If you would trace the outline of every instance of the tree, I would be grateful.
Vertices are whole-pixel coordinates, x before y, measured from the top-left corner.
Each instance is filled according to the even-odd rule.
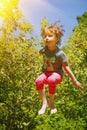
[[[4,1],[0,1],[0,3],[2,6],[2,8],[0,8],[0,16],[3,20],[2,27],[1,25],[0,32],[0,128],[3,129],[9,130],[26,129],[32,121],[32,119],[36,116],[36,112],[37,106],[34,105],[37,104],[38,99],[36,97],[37,94],[35,90],[35,86],[34,81],[40,70],[40,66],[39,64],[41,60],[41,58],[38,53],[37,49],[35,49],[34,45],[35,39],[33,38],[32,40],[32,33],[33,27],[30,23],[26,21],[21,11],[18,7],[19,0],[2,0]],[[33,111],[33,107],[34,109],[34,114]]]
[[[81,16],[77,16],[77,20],[79,25],[74,28],[73,33],[69,39],[69,43],[71,43],[70,46],[71,44],[71,48],[72,46],[75,51],[76,49],[75,54],[78,55],[78,59],[80,59],[80,61],[82,64],[80,65],[83,65],[83,59],[86,66],[87,60],[87,19],[86,21],[87,17],[87,12],[83,12],[85,13]]]
[[[78,26],[74,27],[73,32],[68,40],[68,45],[63,48],[66,52],[69,57],[70,65],[74,73],[79,81],[83,83],[84,88],[81,92],[81,94],[79,91],[78,96],[76,96],[74,95],[75,91],[73,94],[75,97],[74,101],[75,100],[77,100],[78,104],[78,108],[76,108],[76,109],[80,108],[80,112],[78,109],[80,115],[80,119],[84,120],[84,121],[86,124],[87,116],[86,117],[87,109],[86,111],[87,103],[87,96],[86,91],[87,93],[87,88],[84,86],[87,86],[87,80],[86,82],[87,78],[87,12],[83,12],[85,13],[81,16],[77,16]],[[84,124],[84,129],[86,129],[86,125]],[[70,82],[69,85],[70,86],[71,86]]]

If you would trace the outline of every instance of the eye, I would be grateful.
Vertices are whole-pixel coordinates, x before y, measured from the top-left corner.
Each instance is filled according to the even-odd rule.
[[[46,34],[44,37],[44,40],[47,36]]]
[[[48,35],[44,35],[43,38],[45,39],[46,37],[50,37]]]
[[[48,37],[52,37],[52,35],[48,35]]]

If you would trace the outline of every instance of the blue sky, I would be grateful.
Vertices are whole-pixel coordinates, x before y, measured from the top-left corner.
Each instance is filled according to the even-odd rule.
[[[49,20],[51,24],[58,20],[62,21],[59,23],[62,24],[65,31],[64,35],[62,39],[62,45],[66,39],[69,38],[70,34],[72,33],[72,29],[77,25],[78,25],[76,18],[77,16],[81,16],[84,12],[87,12],[87,0],[20,0],[20,2],[19,6],[22,10],[26,18],[30,23],[34,25],[34,34],[38,36],[40,36],[40,24],[41,20],[45,17]]]

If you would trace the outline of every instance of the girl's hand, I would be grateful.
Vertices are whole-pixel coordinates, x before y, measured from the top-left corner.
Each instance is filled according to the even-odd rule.
[[[74,84],[76,87],[76,88],[81,89],[83,89],[83,87],[81,83],[77,81],[75,81]]]

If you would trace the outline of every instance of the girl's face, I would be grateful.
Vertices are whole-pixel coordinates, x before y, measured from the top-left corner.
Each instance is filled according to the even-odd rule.
[[[51,47],[55,47],[58,40],[55,34],[55,33],[52,32],[48,29],[47,28],[44,32],[43,36],[42,36],[45,43],[48,47],[48,48]]]

